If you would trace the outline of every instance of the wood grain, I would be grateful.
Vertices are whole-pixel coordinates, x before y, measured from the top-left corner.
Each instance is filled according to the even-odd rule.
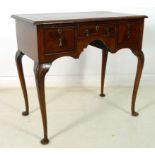
[[[144,18],[147,18],[147,16],[141,15],[135,15],[118,13],[108,12],[88,12],[84,13],[75,13],[53,14],[40,14],[18,15],[11,16],[16,19],[17,42],[18,46],[18,51],[16,55],[16,59],[17,67],[22,88],[25,100],[26,110],[25,114],[28,114],[29,109],[28,104],[28,100],[26,87],[24,77],[21,59],[24,54],[30,57],[35,62],[34,69],[35,76],[41,113],[43,124],[44,137],[41,141],[42,144],[47,144],[49,141],[48,137],[47,120],[46,109],[45,92],[44,83],[45,77],[53,61],[61,57],[68,56],[78,59],[85,48],[89,45],[96,47],[102,50],[102,58],[101,81],[101,92],[100,96],[105,96],[104,92],[104,88],[106,67],[108,52],[115,53],[122,48],[129,48],[138,59],[137,71],[133,91],[131,107],[131,112],[133,116],[137,116],[138,114],[135,110],[135,106],[138,89],[142,73],[144,62],[144,55],[142,51],[142,46],[144,23]]]
[[[143,15],[136,15],[124,13],[119,13],[104,11],[98,11],[96,12],[86,12],[68,13],[57,13],[39,14],[28,14],[12,15],[12,18],[18,19],[23,21],[31,23],[35,25],[46,24],[66,23],[81,22],[96,21],[119,20],[128,19],[147,18],[147,16]]]

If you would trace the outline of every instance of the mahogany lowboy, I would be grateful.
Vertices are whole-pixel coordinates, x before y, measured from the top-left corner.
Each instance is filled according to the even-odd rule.
[[[47,73],[53,61],[63,56],[70,56],[74,58],[78,58],[83,50],[85,48],[89,45],[102,49],[102,58],[101,81],[101,97],[105,96],[104,91],[104,83],[106,67],[108,52],[114,53],[123,48],[129,48],[131,51],[138,59],[137,71],[134,86],[131,105],[131,112],[133,116],[138,116],[138,114],[135,110],[135,104],[136,98],[141,76],[144,63],[144,56],[142,50],[142,44],[143,32],[144,20],[148,16],[140,15],[136,15],[124,14],[108,12],[88,12],[84,13],[76,13],[54,14],[45,14],[13,15],[12,17],[16,19],[16,26],[17,38],[18,50],[16,54],[16,62],[25,102],[26,109],[23,113],[23,115],[29,115],[29,109],[27,92],[25,82],[22,65],[22,58],[24,54],[31,58],[34,62],[34,71],[36,82],[40,107],[43,123],[44,137],[41,141],[42,144],[46,144],[50,141],[48,139],[46,110],[44,80]]]

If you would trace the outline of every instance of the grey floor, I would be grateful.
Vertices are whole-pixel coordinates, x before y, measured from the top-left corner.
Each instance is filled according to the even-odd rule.
[[[106,97],[104,98],[99,97],[99,88],[92,87],[76,88],[78,87],[71,88],[47,88],[46,91],[49,136],[50,142],[47,146],[43,146],[39,143],[42,136],[42,125],[36,91],[35,89],[29,88],[28,90],[30,106],[30,114],[27,118],[20,115],[24,107],[24,103],[21,91],[20,89],[0,89],[0,147],[73,147],[113,147],[155,147],[155,88],[151,87],[141,87],[138,96],[136,110],[140,113],[139,117],[132,117],[130,113],[130,107],[132,88],[126,87],[110,87],[106,88]]]

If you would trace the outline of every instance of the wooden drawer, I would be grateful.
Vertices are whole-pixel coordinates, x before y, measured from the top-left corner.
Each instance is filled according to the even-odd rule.
[[[140,30],[140,26],[139,22],[130,21],[128,22],[123,22],[119,23],[118,34],[118,47],[125,48],[131,47],[132,48],[137,48],[139,43],[139,36]]]
[[[86,37],[94,35],[103,35],[105,37],[111,37],[115,35],[116,33],[116,28],[115,24],[98,23],[88,23],[86,24],[80,24],[79,27],[78,33],[79,37]]]
[[[103,34],[104,37],[109,37],[107,38],[116,36],[116,25],[114,24],[101,24],[100,28],[101,27],[100,31],[102,35]]]
[[[51,53],[64,52],[68,51],[66,52],[73,50],[75,47],[75,27],[73,26],[67,26],[63,27],[55,27],[45,28],[44,31],[44,48],[46,53]]]
[[[81,37],[87,37],[91,35],[96,34],[100,31],[99,26],[99,24],[94,23],[90,23],[86,24],[87,23],[83,24],[79,24],[78,36],[79,35]]]

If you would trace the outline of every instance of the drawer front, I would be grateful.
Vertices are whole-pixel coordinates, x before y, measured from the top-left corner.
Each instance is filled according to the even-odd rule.
[[[75,49],[75,27],[73,26],[66,26],[64,27],[57,27],[45,28],[44,31],[44,44],[45,52],[48,53],[67,52]]]
[[[124,48],[130,47],[134,48],[138,47],[139,41],[140,25],[138,22],[125,22],[123,23],[119,23],[118,34],[118,46]]]
[[[97,34],[100,30],[99,29],[99,24],[91,23],[92,24],[89,23],[87,24],[80,24],[79,27],[78,35],[81,37],[87,37],[93,34]]]
[[[116,28],[115,24],[111,24],[97,23],[88,23],[86,24],[81,24],[79,25],[79,29],[78,33],[79,37],[87,37],[95,35],[101,35],[105,37],[110,37],[115,36],[116,32]]]
[[[114,24],[101,24],[101,28],[100,32],[104,37],[108,37],[108,38],[116,36],[116,25]]]

